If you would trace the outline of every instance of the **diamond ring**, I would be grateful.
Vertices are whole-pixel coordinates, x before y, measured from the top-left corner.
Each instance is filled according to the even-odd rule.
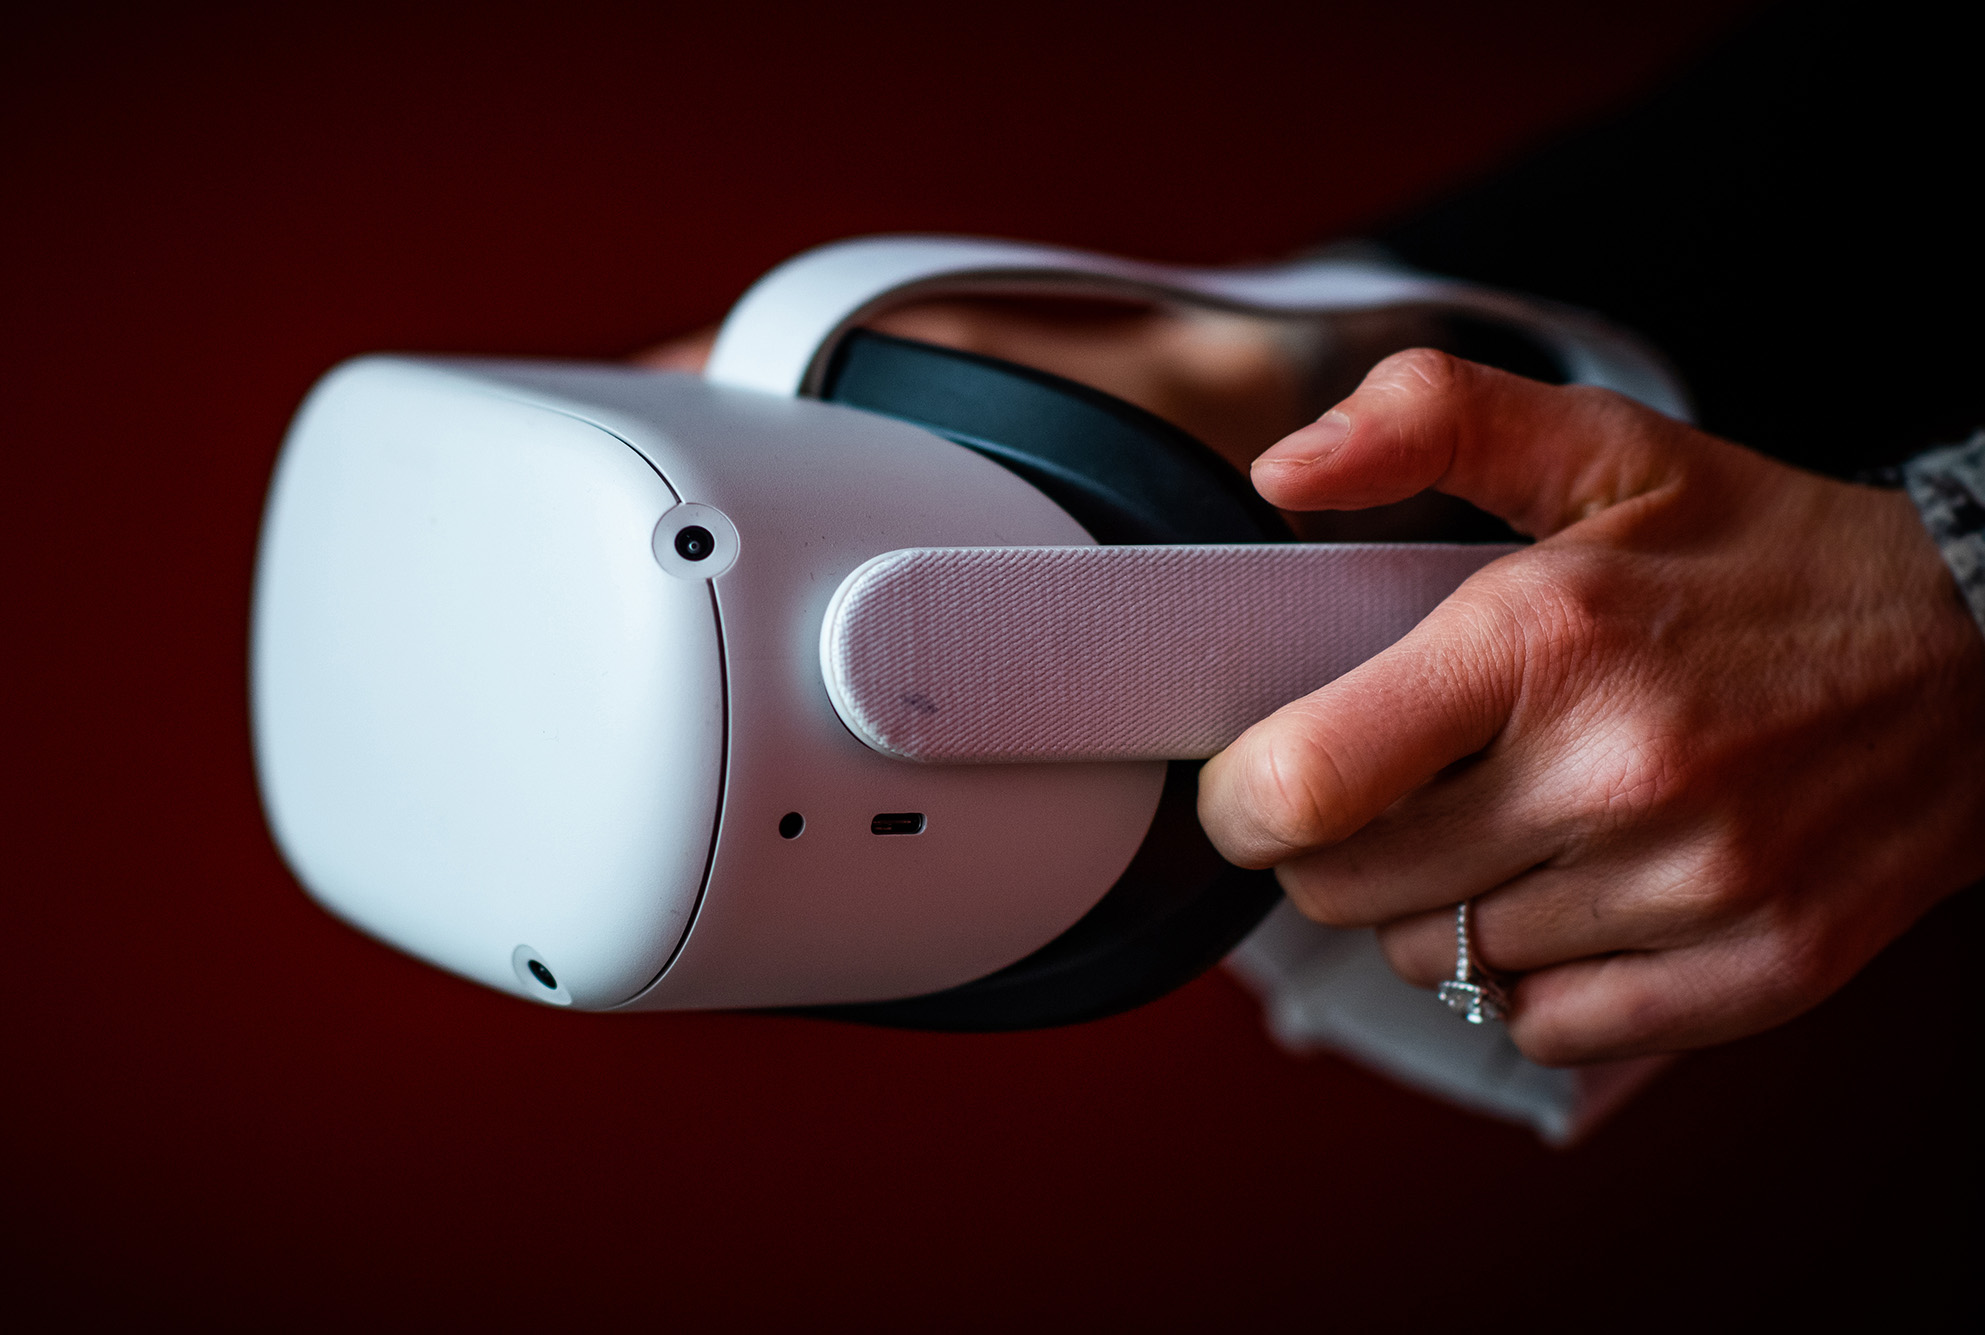
[[[1501,1020],[1507,1017],[1509,1006],[1507,995],[1497,983],[1476,967],[1471,957],[1469,937],[1469,914],[1472,901],[1463,900],[1456,908],[1457,957],[1454,977],[1439,984],[1435,994],[1439,1000],[1470,1023],[1479,1025],[1489,1020]]]

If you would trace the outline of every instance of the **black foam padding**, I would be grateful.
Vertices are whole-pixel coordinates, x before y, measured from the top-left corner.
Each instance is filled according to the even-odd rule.
[[[1105,544],[1287,541],[1290,530],[1228,463],[1190,435],[1133,405],[1053,375],[989,358],[858,330],[847,338],[831,366],[822,398],[917,423],[987,456],[1037,486]],[[1216,964],[1256,926],[1281,896],[1271,872],[1238,869],[1222,860],[1197,822],[1198,761],[1172,762],[1150,831],[1123,875],[1082,919],[1047,945],[996,973],[941,992],[897,1001],[803,1008],[800,1013],[894,1027],[957,1031],[1000,1031],[1064,1025],[1113,1015],[1162,996]]]
[[[1290,540],[1289,528],[1235,469],[1191,435],[1147,411],[1077,382],[1001,360],[865,331],[854,331],[843,341],[829,367],[822,398],[917,423],[989,457],[1034,484],[1105,544],[1229,543]]]

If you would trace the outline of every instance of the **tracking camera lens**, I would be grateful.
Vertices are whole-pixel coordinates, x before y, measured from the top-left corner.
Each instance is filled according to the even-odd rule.
[[[696,525],[687,525],[676,533],[673,542],[674,548],[678,555],[689,561],[702,561],[711,556],[715,549],[715,540],[709,529]]]
[[[546,988],[550,990],[556,990],[558,986],[556,978],[546,966],[540,961],[534,959],[527,962],[527,966],[529,971],[536,980]]]

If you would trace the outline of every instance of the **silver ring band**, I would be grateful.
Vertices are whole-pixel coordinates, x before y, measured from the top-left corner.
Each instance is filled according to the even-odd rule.
[[[1490,1020],[1504,1020],[1509,1013],[1509,1000],[1503,988],[1475,965],[1470,948],[1469,918],[1472,901],[1465,900],[1456,905],[1456,927],[1457,955],[1454,977],[1439,984],[1436,990],[1437,999],[1470,1023],[1478,1025]]]

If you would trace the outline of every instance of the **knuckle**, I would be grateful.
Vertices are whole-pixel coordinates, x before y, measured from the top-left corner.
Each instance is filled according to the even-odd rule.
[[[1530,974],[1518,984],[1508,1033],[1519,1051],[1542,1066],[1563,1067],[1668,1050],[1687,1026],[1688,1010],[1700,1000],[1691,989],[1674,987],[1674,979],[1645,973],[1630,960],[1593,961]]]
[[[1278,866],[1277,878],[1285,894],[1305,917],[1323,926],[1346,929],[1369,925],[1370,917],[1358,909],[1356,896],[1347,892],[1343,885],[1299,861]]]
[[[1493,644],[1510,671],[1523,698],[1558,709],[1574,706],[1629,662],[1630,628],[1615,611],[1593,553],[1533,547],[1480,571],[1449,599],[1449,606],[1466,613],[1471,632]]]
[[[1605,667],[1611,656],[1628,647],[1635,619],[1621,617],[1623,576],[1611,554],[1590,548],[1567,549],[1535,550],[1517,573],[1521,581],[1516,593],[1521,605],[1513,611],[1529,632],[1525,640],[1540,666],[1561,676]]]
[[[1651,855],[1655,860],[1642,907],[1642,916],[1662,925],[1665,936],[1677,942],[1701,938],[1706,931],[1728,927],[1769,899],[1774,883],[1764,857],[1729,831],[1721,831]]]
[[[1684,427],[1654,410],[1612,389],[1589,385],[1571,385],[1552,388],[1550,392],[1558,398],[1566,415],[1577,421],[1586,433],[1615,443],[1616,447],[1644,448],[1675,439],[1678,426],[1682,432],[1692,433],[1692,429]]]
[[[1610,428],[1615,431],[1640,430],[1653,411],[1613,389],[1592,385],[1578,384],[1559,387],[1556,392],[1593,427],[1601,429]]]
[[[1327,747],[1306,735],[1284,726],[1269,731],[1254,745],[1244,795],[1251,822],[1261,841],[1285,856],[1332,843],[1340,835],[1326,813],[1336,805],[1331,796],[1343,789],[1342,779]]]
[[[1586,1057],[1587,1049],[1575,1036],[1543,1017],[1525,1017],[1522,1021],[1510,1023],[1510,1039],[1522,1055],[1539,1066],[1558,1067],[1576,1065]]]
[[[1597,1059],[1602,1054],[1590,1040],[1575,1030],[1539,1018],[1511,1025],[1511,1040],[1523,1056],[1540,1066],[1558,1068],[1577,1066]]]
[[[1445,968],[1430,962],[1423,934],[1404,928],[1382,928],[1376,934],[1380,948],[1388,964],[1399,977],[1416,987],[1431,988],[1448,975]]]
[[[1830,993],[1840,981],[1835,958],[1816,937],[1786,925],[1768,929],[1750,960],[1763,1010],[1787,1017],[1807,1008]]]
[[[1580,788],[1578,805],[1593,824],[1608,831],[1642,825],[1675,807],[1696,785],[1697,757],[1687,729],[1657,714],[1639,712],[1617,719],[1611,726],[1595,730],[1582,745],[1583,754],[1574,757]],[[1704,850],[1695,860],[1698,865],[1684,869],[1691,878],[1719,884],[1728,874],[1718,850]]]
[[[1557,799],[1582,820],[1608,829],[1641,822],[1694,800],[1718,784],[1717,759],[1709,750],[1700,703],[1677,696],[1662,680],[1660,655],[1651,655],[1645,609],[1635,591],[1638,582],[1611,553],[1562,551],[1536,551],[1536,559],[1516,564],[1497,594],[1509,605],[1505,620],[1516,628],[1519,682],[1514,723],[1519,730],[1546,729],[1556,737]]]
[[[1614,999],[1604,1015],[1591,1015],[1582,1008],[1550,1002],[1520,1006],[1510,1025],[1510,1039],[1524,1056],[1541,1066],[1562,1068],[1665,1049],[1675,1020],[1668,1006],[1655,996],[1644,994]]]
[[[1339,927],[1346,925],[1340,919],[1334,899],[1324,889],[1297,873],[1290,867],[1285,866],[1277,869],[1277,879],[1285,895],[1305,918],[1324,926]]]
[[[1447,397],[1461,388],[1471,369],[1469,364],[1448,353],[1428,347],[1417,347],[1391,354],[1375,367],[1368,378],[1368,383],[1411,396]]]

